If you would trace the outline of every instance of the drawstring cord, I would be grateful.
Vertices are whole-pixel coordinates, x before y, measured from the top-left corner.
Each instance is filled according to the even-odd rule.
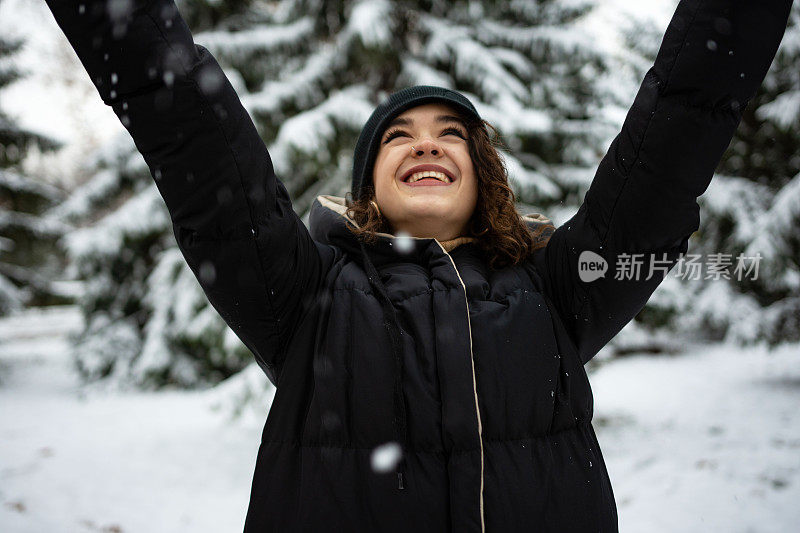
[[[403,358],[401,337],[402,333],[398,325],[396,311],[380,278],[379,273],[370,259],[364,244],[360,242],[366,273],[370,284],[377,292],[384,316],[384,324],[389,335],[395,360],[394,409],[394,424],[397,442],[401,447],[401,456],[396,466],[396,472],[398,480],[398,489],[404,489],[404,474],[406,463],[407,439],[406,414],[403,392]]]

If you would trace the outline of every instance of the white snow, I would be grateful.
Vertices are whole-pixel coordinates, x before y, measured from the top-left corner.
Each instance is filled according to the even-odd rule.
[[[303,105],[321,100],[322,96],[316,87],[316,83],[330,72],[331,67],[341,61],[342,43],[326,43],[308,57],[296,71],[283,73],[280,80],[266,82],[260,91],[249,94],[240,94],[240,100],[249,113],[261,112],[266,113],[272,113],[279,109],[282,103],[296,99]]]
[[[165,206],[156,186],[152,184],[134,195],[120,207],[99,221],[95,225],[75,230],[65,237],[65,245],[71,257],[77,259],[84,257],[100,257],[104,255],[117,254],[122,247],[122,243],[125,238],[134,235],[151,234],[170,227],[170,218]]]
[[[101,145],[115,135],[125,131],[110,107],[104,105],[95,88],[54,19],[45,2],[36,0],[3,0],[0,4],[0,32],[5,38],[25,40],[23,46],[13,58],[13,63],[21,67],[25,76],[0,91],[0,108],[9,114],[19,127],[49,136],[66,144],[65,148],[58,152],[26,157],[25,171],[64,185],[70,185],[88,152]],[[52,168],[59,168],[54,178]]]
[[[33,312],[0,321],[0,518],[0,532],[19,533],[102,531],[140,532],[213,532],[242,530],[261,427],[242,423],[230,424],[226,415],[211,410],[217,397],[210,392],[105,393],[80,386],[66,353],[65,334],[80,328],[80,314],[76,308],[64,308],[41,314]]]
[[[766,274],[773,276],[771,286],[797,291],[800,286],[800,273],[797,267],[796,258],[792,258],[792,246],[790,242],[796,238],[797,221],[800,217],[800,174],[797,174],[786,184],[772,200],[772,204],[766,211],[759,213],[755,224],[762,228],[750,243],[745,252],[750,255],[761,254],[765,257],[768,269],[772,266],[772,271]],[[795,264],[794,268],[780,268],[779,263]]]
[[[596,404],[598,435],[606,459],[619,510],[621,531],[679,531],[796,532],[800,521],[800,508],[796,504],[800,495],[800,415],[797,408],[800,397],[800,346],[789,346],[768,354],[763,348],[743,350],[726,345],[692,347],[687,353],[672,357],[634,356],[606,364],[592,376]]]
[[[353,35],[358,37],[364,45],[378,48],[391,46],[394,30],[395,17],[393,16],[391,3],[385,0],[363,0],[354,5],[348,19],[347,26],[343,32],[347,35]]]
[[[402,86],[419,85],[433,85],[453,89],[453,83],[451,79],[442,72],[411,56],[408,55],[401,58],[402,64],[402,70],[398,77],[398,85]]]
[[[791,90],[776,96],[774,100],[759,107],[756,113],[757,118],[764,120],[769,120],[773,121],[782,128],[790,129],[796,123],[800,114],[800,91],[796,90]]]
[[[295,22],[288,24],[269,25],[261,24],[251,29],[232,32],[228,30],[199,32],[193,35],[194,43],[207,47],[214,55],[221,54],[241,60],[254,53],[263,53],[282,46],[287,46],[299,40],[313,37],[313,18],[309,16],[300,18]]]
[[[10,533],[109,531],[160,533],[237,531],[242,529],[261,428],[271,396],[256,393],[257,401],[229,402],[257,391],[265,378],[255,365],[215,389],[197,392],[110,392],[79,384],[66,353],[66,334],[81,328],[81,316],[75,307],[57,307],[47,311],[33,311],[0,320],[0,530]],[[595,423],[616,496],[621,531],[674,532],[733,531],[784,532],[796,530],[800,520],[800,415],[797,406],[800,401],[800,346],[788,346],[769,353],[759,347],[743,350],[727,345],[695,345],[676,356],[633,355],[605,362],[591,373],[596,405]],[[264,405],[262,413],[249,412],[233,421],[227,405]]]
[[[597,46],[624,53],[625,47],[620,35],[619,28],[620,24],[626,24],[632,19],[643,21],[650,21],[664,32],[678,4],[678,0],[662,0],[643,2],[639,0],[604,0],[596,3],[595,7],[578,25],[592,35],[593,40]]]
[[[306,157],[314,156],[323,160],[330,155],[324,143],[335,134],[337,125],[346,124],[356,129],[364,124],[372,111],[372,107],[368,102],[366,85],[353,85],[334,92],[319,105],[309,110],[298,113],[283,121],[275,141],[269,148],[274,167],[278,175],[288,175],[292,170],[292,154],[301,153]]]

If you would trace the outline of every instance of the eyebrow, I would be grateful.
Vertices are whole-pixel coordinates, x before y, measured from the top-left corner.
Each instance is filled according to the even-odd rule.
[[[466,127],[464,124],[462,119],[456,116],[452,115],[438,115],[435,119],[436,122],[441,123],[448,123],[455,122],[459,123],[462,127]],[[405,118],[401,117],[397,117],[388,124],[387,128],[397,125],[405,125],[407,126],[413,124],[413,119]]]

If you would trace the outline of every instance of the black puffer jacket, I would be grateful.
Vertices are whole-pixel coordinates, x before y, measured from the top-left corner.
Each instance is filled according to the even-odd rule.
[[[107,104],[112,106],[145,158],[170,211],[177,241],[195,274],[207,260],[217,268],[214,282],[199,278],[210,301],[249,348],[277,388],[258,456],[246,526],[247,532],[282,531],[616,531],[616,509],[607,471],[592,427],[592,396],[583,365],[641,309],[662,278],[614,280],[615,256],[635,252],[674,262],[699,224],[697,197],[704,192],[748,102],[764,77],[784,31],[791,1],[681,1],[653,67],[647,74],[619,136],[612,143],[578,212],[525,264],[490,272],[472,242],[448,250],[435,239],[413,239],[413,250],[402,254],[389,234],[366,249],[394,310],[403,369],[399,381],[384,310],[366,271],[361,248],[346,226],[341,199],[320,196],[312,208],[310,233],[293,210],[285,188],[275,177],[267,149],[210,52],[195,44],[171,0],[132,1],[133,11],[111,22],[101,1],[47,0],[50,7]],[[400,468],[404,478],[371,470],[370,455],[376,447],[399,437],[408,451]],[[608,276],[584,284],[578,277],[578,255],[587,249],[603,256],[613,267]],[[402,405],[394,405],[395,385],[400,382]]]

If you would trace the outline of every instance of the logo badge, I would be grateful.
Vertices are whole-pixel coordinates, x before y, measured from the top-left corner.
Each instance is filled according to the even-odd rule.
[[[608,263],[603,257],[596,253],[591,251],[583,251],[578,258],[578,273],[581,281],[588,283],[605,276],[605,274],[608,270]]]

